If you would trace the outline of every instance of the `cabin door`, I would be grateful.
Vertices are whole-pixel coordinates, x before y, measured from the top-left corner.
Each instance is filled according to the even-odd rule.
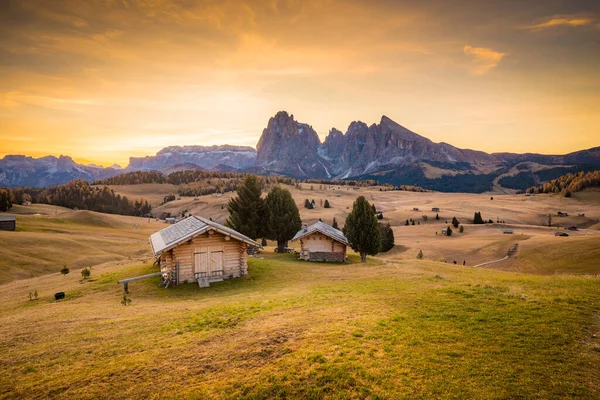
[[[211,276],[223,276],[223,247],[211,247],[209,254],[209,267]]]
[[[207,248],[196,248],[194,255],[196,277],[207,277],[210,275],[209,262],[209,254]]]

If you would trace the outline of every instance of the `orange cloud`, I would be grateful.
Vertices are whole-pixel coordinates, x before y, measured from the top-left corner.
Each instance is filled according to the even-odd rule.
[[[587,17],[553,17],[547,21],[527,27],[527,29],[532,30],[539,30],[561,26],[579,27],[594,24],[594,19]]]
[[[468,45],[464,47],[464,54],[472,57],[471,68],[471,72],[476,75],[483,75],[493,68],[496,67],[506,54],[504,53],[495,51],[489,48],[473,47]]]

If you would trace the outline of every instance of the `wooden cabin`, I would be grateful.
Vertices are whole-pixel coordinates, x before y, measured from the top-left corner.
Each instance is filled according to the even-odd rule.
[[[347,251],[348,241],[342,232],[320,221],[308,226],[306,226],[295,235],[291,242],[299,240],[301,245],[300,259],[304,260],[313,261],[344,262],[347,258]]]
[[[504,234],[514,234],[514,230],[512,229],[503,229],[502,232]]]
[[[440,210],[440,208],[438,207],[432,207],[431,210],[433,212],[439,212]]]
[[[16,229],[16,217],[14,216],[0,216],[0,230],[6,230],[15,231]]]
[[[211,282],[215,282],[242,276],[247,274],[247,250],[249,246],[260,247],[259,243],[236,231],[210,220],[197,216],[191,216],[151,235],[150,240],[154,256],[160,260],[161,271],[170,275],[171,282],[175,284],[191,282],[197,282],[199,286],[204,287],[209,286]]]

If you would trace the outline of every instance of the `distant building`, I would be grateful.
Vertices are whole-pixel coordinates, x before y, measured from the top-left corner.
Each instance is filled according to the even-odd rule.
[[[568,213],[564,212],[558,211],[557,215],[560,217],[564,217],[568,216]]]
[[[0,216],[0,230],[6,230],[15,231],[16,229],[16,217],[14,216]]]
[[[504,229],[502,230],[503,234],[514,234],[514,230],[512,229]]]
[[[564,237],[569,236],[567,233],[563,232],[556,232],[555,231],[554,236],[560,237]]]
[[[572,231],[578,231],[578,227],[575,225],[568,225],[570,226],[565,226],[564,229]]]
[[[176,222],[176,218],[172,217],[168,217],[164,219],[167,224],[174,224]]]
[[[318,221],[310,226],[306,226],[295,235],[291,242],[299,240],[301,245],[300,259],[311,261],[319,261],[342,262],[346,261],[348,243],[347,239],[341,231],[330,226],[320,221]]]
[[[413,210],[414,211],[419,211],[419,208],[418,207],[414,207]]]
[[[441,209],[437,207],[434,207],[430,210],[433,212],[439,212],[440,210]]]

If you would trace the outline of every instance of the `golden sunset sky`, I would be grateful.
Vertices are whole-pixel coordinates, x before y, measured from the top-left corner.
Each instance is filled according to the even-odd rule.
[[[151,155],[167,145],[255,144],[271,116],[281,109],[293,113],[297,120],[312,124],[323,140],[332,126],[344,131],[354,119],[376,124],[384,114],[406,127],[434,141],[490,152],[532,152],[561,154],[600,145],[600,1],[552,0],[514,1],[456,1],[436,0],[402,1],[278,1],[46,0],[0,0],[0,155],[71,155],[77,162],[127,165],[129,156]]]

